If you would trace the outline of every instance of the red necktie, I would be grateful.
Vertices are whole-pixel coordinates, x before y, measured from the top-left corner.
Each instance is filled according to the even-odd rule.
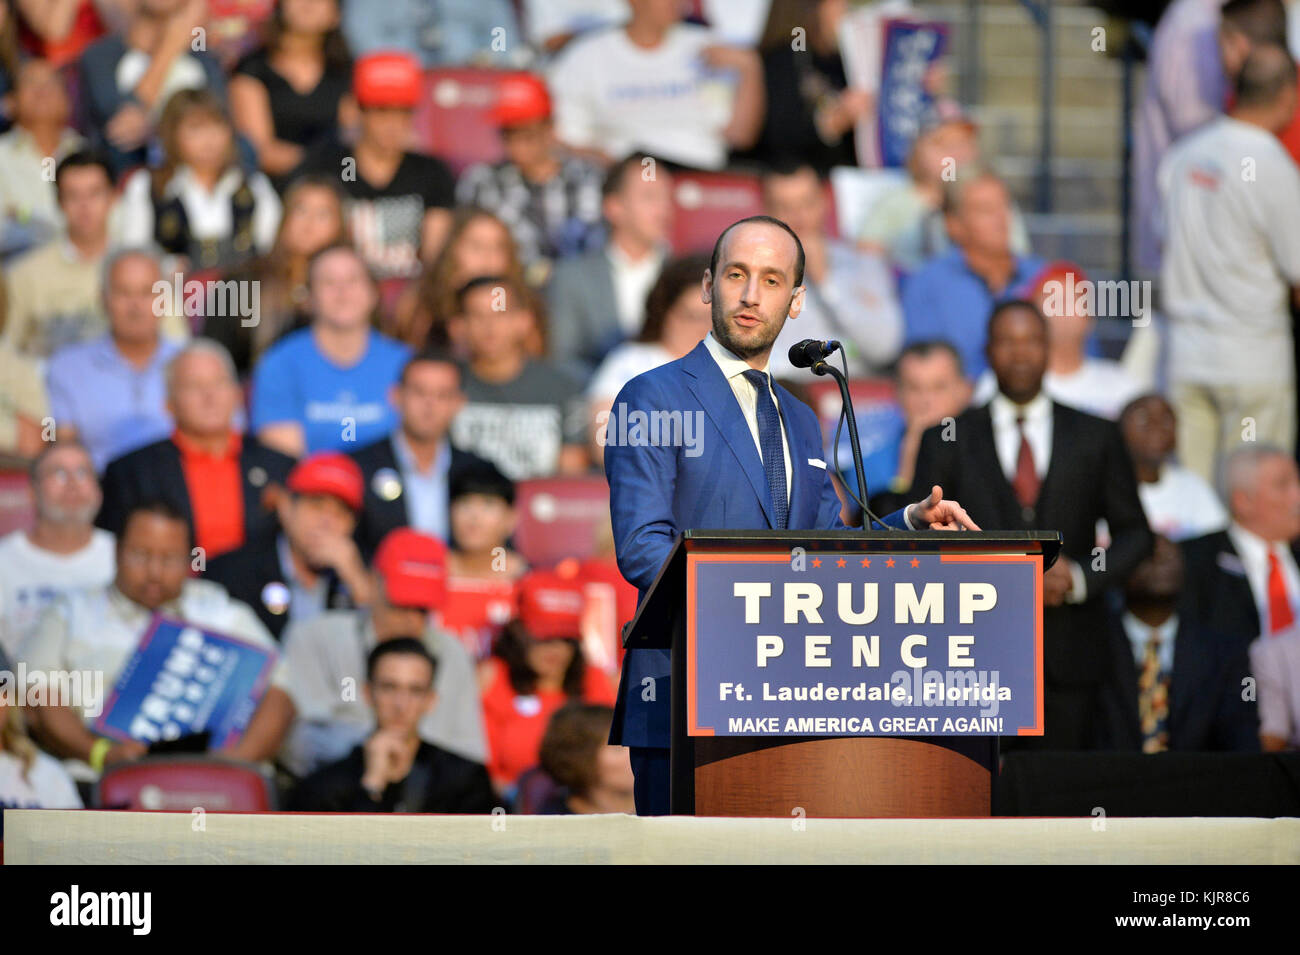
[[[1268,554],[1269,562],[1269,573],[1267,585],[1270,623],[1270,634],[1274,635],[1292,626],[1294,622],[1294,615],[1288,595],[1281,564],[1271,547]]]
[[[1032,449],[1024,433],[1024,416],[1017,416],[1016,422],[1020,435],[1020,443],[1015,474],[1012,486],[1018,500],[1022,507],[1028,508],[1033,506],[1038,497],[1040,482],[1035,467]]]

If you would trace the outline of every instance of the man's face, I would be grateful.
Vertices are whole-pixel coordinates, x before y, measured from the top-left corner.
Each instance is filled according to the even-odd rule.
[[[1234,517],[1245,527],[1266,540],[1289,542],[1300,536],[1300,473],[1294,460],[1288,456],[1278,454],[1268,456],[1259,462],[1256,483],[1252,493],[1235,492],[1232,499]]]
[[[1005,188],[998,180],[986,177],[972,183],[967,187],[958,207],[948,219],[949,232],[954,242],[965,251],[992,254],[1008,254],[1010,250],[1010,200]]]
[[[91,459],[85,451],[75,446],[54,449],[42,459],[35,476],[34,492],[37,515],[41,520],[58,525],[88,527],[94,519],[101,505],[102,495]]]
[[[703,297],[712,307],[712,329],[719,343],[738,356],[745,359],[767,355],[789,316],[796,317],[802,306],[802,290],[794,285],[797,249],[794,239],[779,227],[760,222],[743,224],[729,230],[719,251],[718,274],[714,277],[707,269],[703,283]]]
[[[640,242],[651,245],[661,245],[668,242],[672,229],[674,213],[671,178],[664,169],[655,166],[653,178],[646,179],[647,170],[633,168],[625,171],[621,188],[605,200],[603,209],[613,231],[633,236]]]
[[[503,546],[515,528],[516,510],[503,498],[488,494],[470,493],[460,495],[451,503],[449,516],[452,534],[460,551],[471,553],[486,553],[499,546]]]
[[[928,355],[909,354],[900,361],[898,368],[897,400],[908,427],[925,428],[938,424],[947,417],[955,417],[963,411],[968,404],[971,391],[969,383],[959,372],[957,364],[952,355],[942,349],[934,349]]]
[[[62,125],[66,124],[70,110],[67,92],[57,72],[49,63],[41,60],[29,60],[20,70],[14,102],[15,118],[19,126],[28,126],[38,122]]]
[[[413,110],[405,108],[372,107],[361,110],[361,135],[364,140],[387,152],[399,152],[404,151],[411,145],[413,124]]]
[[[427,660],[413,653],[389,653],[378,660],[372,677],[366,687],[367,700],[373,709],[377,728],[399,732],[405,735],[416,735],[420,721],[434,706],[436,699],[433,683],[434,674]]]
[[[532,320],[532,314],[504,287],[481,286],[472,290],[465,296],[463,313],[460,324],[463,331],[463,338],[472,359],[490,355],[508,355],[522,351]]]
[[[1218,31],[1218,43],[1220,55],[1226,77],[1234,81],[1240,73],[1252,46],[1250,39],[1230,24],[1222,23]]]
[[[235,412],[242,396],[240,388],[218,356],[202,352],[191,352],[182,357],[172,371],[171,389],[168,401],[168,408],[180,433],[188,435],[209,437],[230,433]]]
[[[1166,400],[1158,396],[1151,396],[1138,401],[1120,421],[1121,432],[1134,463],[1153,466],[1161,464],[1173,452],[1176,442],[1176,421],[1172,408]]]
[[[1156,535],[1152,554],[1136,566],[1126,584],[1126,592],[1130,598],[1163,599],[1175,597],[1182,589],[1184,577],[1184,565],[1180,548],[1164,536]]]
[[[679,20],[683,14],[683,3],[679,0],[629,0],[633,20],[645,26],[654,25],[664,30]]]
[[[358,255],[346,249],[337,249],[326,253],[316,261],[309,277],[312,308],[317,320],[338,330],[354,330],[367,324],[376,303],[376,293],[365,266]]]
[[[128,255],[117,261],[108,276],[105,292],[105,304],[112,336],[117,342],[127,345],[141,345],[158,339],[161,318],[154,314],[154,285],[161,280],[158,264],[145,255]]]
[[[419,441],[428,442],[437,441],[447,434],[453,419],[466,402],[460,386],[460,375],[456,368],[443,362],[419,361],[407,370],[404,382],[394,385],[392,392],[392,403],[399,413],[404,431]]]
[[[502,128],[501,135],[506,158],[515,165],[527,168],[545,161],[550,155],[554,147],[555,140],[552,119],[545,118]]]
[[[138,513],[128,521],[119,540],[118,551],[117,586],[126,597],[152,611],[179,597],[190,568],[190,554],[186,525],[182,522],[151,513]]]
[[[1018,307],[1002,312],[990,330],[990,336],[986,348],[986,356],[1003,394],[1015,401],[1023,403],[1033,398],[1039,391],[1047,367],[1048,351],[1045,324],[1035,313],[1026,308]]]
[[[376,573],[374,577],[376,598],[371,608],[371,621],[376,633],[377,640],[382,641],[396,637],[423,634],[428,626],[430,611],[426,608],[395,605],[388,599],[383,577]]]
[[[65,219],[69,235],[75,238],[91,239],[103,236],[106,232],[108,218],[113,205],[113,191],[106,173],[100,166],[78,166],[66,169],[63,173],[59,187],[59,205]]]
[[[805,243],[824,232],[826,215],[826,199],[819,180],[810,168],[802,168],[790,175],[769,175],[764,182],[765,213],[787,223]]]
[[[290,543],[313,567],[324,567],[329,563],[325,555],[332,552],[337,540],[351,536],[355,528],[356,517],[347,504],[330,494],[296,494],[287,496],[279,505],[280,520]]]

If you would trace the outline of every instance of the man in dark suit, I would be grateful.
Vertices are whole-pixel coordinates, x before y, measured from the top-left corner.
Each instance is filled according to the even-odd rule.
[[[1182,612],[1215,631],[1226,635],[1243,648],[1262,635],[1286,632],[1300,617],[1297,612],[1300,584],[1300,475],[1294,459],[1279,448],[1264,444],[1243,444],[1226,456],[1224,470],[1224,489],[1232,521],[1227,529],[1182,542],[1187,581]]]
[[[772,346],[788,318],[797,319],[803,303],[803,249],[786,223],[763,215],[736,222],[720,235],[702,282],[702,300],[712,306],[712,332],[688,355],[632,379],[616,397],[607,430],[605,468],[611,491],[611,516],[619,570],[644,598],[680,531],[692,527],[739,529],[842,529],[841,504],[823,459],[821,431],[814,411],[772,380],[767,371]],[[660,650],[630,650],[625,656],[610,743],[630,746],[638,813],[659,815],[669,811],[669,654]],[[926,499],[886,516],[883,523],[894,528],[977,528],[957,502],[943,499],[942,488],[934,487]],[[666,412],[680,416],[682,429],[655,442],[619,443],[628,431],[618,418],[659,420]]]
[[[1044,576],[1045,736],[1008,738],[1003,745],[1066,749],[1086,748],[1095,736],[1095,711],[1099,685],[1107,671],[1104,591],[1121,582],[1151,550],[1152,540],[1137,492],[1133,466],[1115,424],[1050,400],[1041,388],[1048,355],[1046,319],[1032,302],[1012,301],[997,306],[989,318],[986,357],[998,381],[998,391],[988,404],[963,411],[950,428],[942,424],[924,432],[915,469],[916,487],[940,484],[963,502],[972,519],[986,529],[1021,530],[1037,528],[1059,530],[1064,540],[1061,555]],[[1104,517],[1112,541],[1106,550],[1096,547],[1096,523]]]
[[[208,339],[196,339],[179,352],[167,368],[168,409],[176,425],[173,435],[109,462],[103,478],[103,501],[96,524],[115,534],[120,534],[125,516],[141,501],[162,500],[185,517],[194,529],[195,541],[207,560],[248,543],[264,543],[273,538],[278,524],[266,493],[275,485],[283,485],[294,461],[260,444],[252,435],[237,432],[234,418],[243,398],[233,364],[224,347]]]
[[[1200,620],[1176,612],[1184,581],[1184,564],[1179,546],[1163,536],[1156,536],[1153,555],[1140,563],[1126,582],[1123,612],[1110,614],[1108,634],[1113,669],[1102,692],[1099,746],[1104,749],[1153,753],[1167,751],[1256,751],[1260,748],[1255,700],[1243,700],[1243,690],[1250,673],[1245,650],[1229,639],[1206,628]]]

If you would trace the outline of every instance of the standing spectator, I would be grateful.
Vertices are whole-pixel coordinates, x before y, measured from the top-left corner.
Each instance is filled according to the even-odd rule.
[[[1119,416],[1118,423],[1136,470],[1138,490],[1149,525],[1154,532],[1177,542],[1223,531],[1229,523],[1227,511],[1211,486],[1201,477],[1174,460],[1176,448],[1176,421],[1174,411],[1165,398],[1155,393],[1132,399]]]
[[[483,709],[489,749],[488,770],[498,791],[509,792],[522,772],[537,765],[541,741],[550,717],[569,700],[612,705],[615,697],[604,673],[587,666],[580,647],[583,596],[579,581],[550,572],[534,570],[519,582],[519,616],[505,627],[494,648],[494,655],[483,671]]]
[[[491,461],[508,477],[516,481],[532,477],[583,473],[587,467],[585,409],[579,384],[549,362],[528,357],[525,344],[535,317],[525,291],[505,276],[485,276],[470,281],[460,292],[457,322],[462,323],[469,356],[463,385],[468,402],[452,422],[453,443]]]
[[[340,176],[348,200],[348,217],[352,240],[377,278],[409,278],[418,273],[421,263],[432,262],[442,247],[451,223],[451,208],[454,204],[454,179],[448,167],[440,159],[407,150],[413,135],[413,111],[420,100],[422,83],[419,66],[412,58],[400,53],[372,53],[355,61],[352,92],[360,109],[360,135],[351,150],[325,150],[309,153],[301,171]]]
[[[555,137],[551,99],[543,78],[521,72],[502,79],[493,117],[499,128],[506,158],[500,162],[475,164],[463,173],[457,185],[457,202],[488,209],[509,225],[532,286],[544,285],[557,259],[582,253],[596,244],[600,235],[603,172],[595,163],[562,150]]]
[[[407,347],[374,331],[369,322],[377,301],[375,286],[360,255],[349,246],[332,245],[315,254],[309,264],[307,279],[312,318],[311,326],[288,334],[266,353],[254,371],[251,412],[252,428],[263,443],[293,457],[322,450],[343,450],[369,443],[390,432],[397,422],[388,392],[411,353]]]
[[[162,163],[155,169],[140,169],[126,180],[122,201],[122,237],[127,245],[143,245],[152,241],[170,255],[181,256],[186,270],[227,269],[271,248],[281,216],[280,200],[267,178],[258,171],[247,175],[240,165],[233,128],[222,104],[210,91],[186,89],[174,94],[163,109],[158,131],[162,146]]]
[[[0,208],[4,215],[0,237],[0,247],[7,255],[19,252],[48,241],[61,229],[62,223],[55,189],[50,185],[51,159],[58,162],[82,147],[84,140],[69,126],[70,104],[62,79],[50,64],[40,60],[28,60],[19,71],[12,94],[14,106],[12,129],[0,135]]]
[[[155,285],[162,280],[158,262],[150,252],[128,249],[110,255],[105,265],[104,299],[109,328],[104,336],[61,348],[51,357],[46,377],[51,413],[61,438],[76,436],[87,446],[98,470],[102,471],[109,461],[129,451],[165,437],[172,429],[172,421],[165,409],[165,367],[182,345],[162,335],[161,320],[155,311]]]
[[[568,703],[551,717],[540,745],[539,762],[542,769],[562,790],[539,810],[539,814],[635,813],[633,789],[634,781],[627,747],[610,745],[608,739],[613,713],[612,707],[585,703]]]
[[[308,264],[316,253],[327,247],[347,243],[341,191],[335,181],[318,175],[299,177],[284,193],[284,214],[275,240],[268,254],[227,276],[233,281],[259,283],[257,323],[251,327],[245,326],[242,319],[224,315],[207,316],[202,334],[218,341],[228,349],[241,376],[249,376],[254,365],[268,349],[286,334],[310,324],[307,283]]]
[[[764,212],[789,224],[801,241],[805,254],[803,307],[795,320],[787,321],[772,350],[771,373],[778,378],[797,374],[788,357],[790,346],[806,338],[841,341],[850,377],[865,377],[878,374],[896,358],[903,339],[902,317],[891,272],[882,258],[830,237],[827,225],[827,194],[825,185],[811,165],[790,163],[768,172],[763,179]]]
[[[87,117],[95,145],[106,149],[117,176],[147,161],[146,146],[165,105],[179,89],[207,89],[219,99],[224,99],[227,81],[218,61],[202,50],[194,50],[194,31],[203,25],[207,12],[207,0],[137,0],[124,33],[108,34],[84,50],[80,60],[80,87],[86,100]]]
[[[562,143],[612,160],[640,149],[679,165],[703,169],[722,169],[730,149],[747,149],[755,143],[763,122],[764,100],[762,65],[754,50],[721,45],[706,27],[680,22],[681,8],[674,0],[629,0],[631,19],[624,25],[589,34],[571,43],[552,66],[550,80],[556,103],[557,130]]]
[[[986,367],[984,349],[989,316],[995,304],[1010,300],[1045,264],[1035,257],[1016,254],[1011,243],[1011,205],[1006,186],[991,173],[977,170],[963,174],[959,169],[957,180],[946,183],[943,208],[947,231],[954,247],[927,262],[906,280],[901,291],[907,343],[922,340],[948,340],[958,349],[967,375],[975,381]]]
[[[672,181],[666,170],[644,153],[633,153],[611,167],[603,183],[602,210],[610,229],[605,246],[559,263],[548,290],[549,330],[549,354],[556,361],[576,371],[590,372],[616,344],[632,337],[643,324],[646,296],[654,283],[665,259],[673,221]]]
[[[302,459],[288,475],[285,494],[278,495],[276,506],[279,530],[275,536],[256,540],[213,559],[207,569],[207,577],[225,587],[231,596],[251,606],[272,635],[279,639],[287,624],[309,620],[329,609],[349,609],[370,603],[371,578],[353,537],[362,495],[362,475],[353,460],[336,452],[324,452]]]
[[[129,0],[18,0],[17,5],[22,29],[20,35],[24,48],[34,56],[48,61],[57,68],[76,60],[88,45],[118,25],[129,7]]]
[[[230,357],[216,342],[199,338],[181,349],[166,367],[166,407],[175,425],[171,435],[111,461],[104,472],[104,498],[97,524],[115,534],[120,534],[126,515],[144,500],[162,500],[182,515],[194,530],[195,543],[209,559],[249,543],[271,541],[276,531],[275,515],[267,498],[271,487],[284,484],[293,460],[261,444],[254,436],[240,434],[242,394]]]
[[[1257,682],[1260,747],[1266,752],[1300,749],[1300,630],[1293,628],[1287,631],[1257,638],[1249,648],[1251,672]]]
[[[401,421],[391,434],[352,453],[360,468],[364,493],[357,536],[365,555],[373,554],[380,541],[397,527],[408,527],[450,542],[449,488],[461,471],[475,466],[490,466],[486,461],[455,446],[448,440],[452,422],[465,403],[461,368],[447,352],[424,351],[409,359],[389,395]]]
[[[1151,537],[1136,490],[1133,468],[1115,424],[1050,400],[1042,386],[1048,358],[1047,321],[1032,303],[1013,300],[997,307],[988,321],[987,355],[998,381],[998,392],[989,403],[961,413],[948,434],[942,424],[923,433],[917,458],[914,487],[939,486],[962,501],[971,518],[982,528],[1025,529],[1043,527],[1059,529],[1064,540],[1059,558],[1043,575],[1044,708],[1045,734],[1031,743],[1035,748],[1088,749],[1097,731],[1097,692],[1109,669],[1104,643],[1096,638],[1105,627],[1107,589],[1127,576],[1151,550]],[[1102,565],[1096,561],[1096,523],[1104,517],[1112,540]]]
[[[1284,48],[1269,46],[1252,51],[1238,77],[1236,103],[1232,111],[1176,144],[1160,167],[1159,180],[1167,227],[1162,275],[1163,303],[1169,319],[1171,398],[1178,417],[1180,451],[1185,465],[1211,481],[1221,455],[1239,440],[1249,418],[1255,439],[1294,449],[1296,401],[1293,333],[1289,309],[1290,287],[1300,281],[1300,174],[1276,136],[1296,112],[1297,68]]]
[[[255,148],[261,168],[281,192],[288,184],[290,174],[302,163],[309,149],[338,143],[341,104],[350,90],[353,64],[340,28],[340,0],[277,0],[267,27],[266,43],[238,61],[230,82],[230,104],[234,126]]]
[[[23,458],[34,458],[43,446],[42,427],[49,414],[48,400],[41,374],[28,358],[17,353],[6,343],[0,339],[0,451]]]
[[[417,636],[392,638],[373,647],[367,660],[364,699],[373,714],[375,731],[342,760],[323,766],[302,782],[290,799],[290,810],[332,812],[490,813],[497,803],[485,767],[420,739],[420,722],[438,703],[434,685],[439,663]]]
[[[343,27],[350,46],[358,55],[399,49],[425,67],[472,65],[491,66],[519,65],[529,57],[519,34],[514,4],[508,0],[388,0],[379,6],[352,1],[344,4]]]
[[[30,473],[36,519],[31,530],[16,530],[0,539],[0,650],[17,656],[44,611],[60,596],[78,589],[104,588],[114,577],[114,542],[111,534],[92,525],[102,497],[93,466],[86,449],[74,441],[66,440],[48,445],[32,463]]]

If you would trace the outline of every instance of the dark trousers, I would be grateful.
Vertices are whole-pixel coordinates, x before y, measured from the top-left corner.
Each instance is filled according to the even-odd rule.
[[[637,814],[641,816],[668,815],[670,811],[670,750],[666,748],[630,747],[630,759],[634,777],[634,797]]]

